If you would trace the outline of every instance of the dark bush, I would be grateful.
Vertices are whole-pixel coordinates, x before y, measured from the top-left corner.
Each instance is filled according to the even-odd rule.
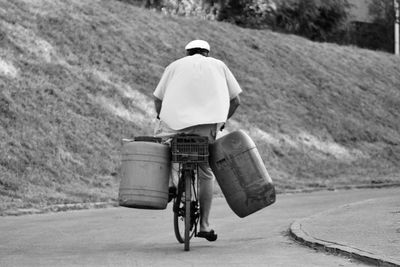
[[[228,0],[221,8],[218,15],[217,19],[221,21],[226,21],[237,25],[242,27],[253,28],[270,28],[274,26],[275,20],[275,12],[276,6],[272,1],[266,0]]]
[[[276,29],[286,32],[300,35],[315,41],[334,41],[338,36],[342,36],[345,30],[346,20],[348,15],[347,10],[349,7],[347,0],[338,0],[326,2],[318,2],[315,0],[300,0],[293,3],[284,2],[277,8],[276,13],[275,25]]]

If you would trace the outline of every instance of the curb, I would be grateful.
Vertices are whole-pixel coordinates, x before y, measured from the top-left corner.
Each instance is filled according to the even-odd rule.
[[[351,185],[341,186],[337,186],[333,188],[312,188],[302,189],[286,190],[283,192],[277,192],[280,193],[284,194],[291,193],[310,193],[324,191],[337,191],[344,190],[365,189],[378,189],[385,188],[400,187],[400,183],[394,182],[392,183],[385,183],[369,184]]]
[[[302,229],[302,221],[306,219],[300,219],[292,223],[289,229],[290,236],[300,243],[309,247],[316,249],[322,250],[332,254],[345,256],[361,261],[365,263],[370,264],[377,266],[400,267],[400,262],[390,259],[385,258],[385,257],[355,248],[349,247],[335,242],[331,242],[326,240],[321,240],[310,235]]]

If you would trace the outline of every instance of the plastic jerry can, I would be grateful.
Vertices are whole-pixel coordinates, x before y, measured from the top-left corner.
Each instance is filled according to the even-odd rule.
[[[168,203],[168,186],[170,170],[170,147],[166,145],[157,142],[157,138],[145,137],[140,137],[131,142],[125,143],[122,148],[121,179],[119,189],[119,205],[124,207],[146,209],[165,209]]]
[[[230,208],[241,218],[245,217],[274,203],[276,199],[275,188],[257,149],[255,144],[249,136],[243,131],[239,130],[228,134],[216,140],[210,147],[210,165],[216,177],[218,183]]]

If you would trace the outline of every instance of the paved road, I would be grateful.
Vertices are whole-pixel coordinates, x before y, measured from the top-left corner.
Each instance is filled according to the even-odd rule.
[[[176,243],[173,231],[171,206],[162,211],[155,211],[120,208],[64,212],[40,215],[31,215],[15,217],[0,217],[0,266],[206,266],[366,266],[361,263],[344,257],[332,255],[300,245],[288,237],[288,228],[294,220],[305,217],[346,204],[373,198],[378,198],[395,193],[396,189],[372,189],[368,190],[359,190],[286,195],[279,195],[275,204],[245,218],[238,218],[229,208],[224,199],[220,198],[215,200],[212,213],[214,226],[220,237],[214,244],[201,239],[195,239],[191,244],[191,252],[183,252],[183,245]]]

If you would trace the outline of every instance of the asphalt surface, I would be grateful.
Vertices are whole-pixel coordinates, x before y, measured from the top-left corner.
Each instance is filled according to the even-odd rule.
[[[171,205],[166,210],[158,211],[117,208],[96,209],[20,216],[0,216],[0,266],[164,266],[368,266],[354,254],[345,254],[320,248],[316,242],[328,241],[331,236],[322,236],[328,232],[333,232],[331,226],[324,225],[325,221],[339,220],[338,213],[342,219],[342,227],[335,230],[340,231],[347,230],[342,236],[334,234],[338,239],[330,241],[339,243],[344,247],[356,248],[356,242],[376,244],[376,239],[380,242],[377,247],[385,249],[369,251],[373,255],[383,256],[385,260],[396,260],[398,248],[398,202],[399,188],[304,193],[289,195],[279,195],[275,204],[245,218],[239,218],[231,211],[223,198],[215,199],[212,212],[212,223],[218,234],[218,241],[210,243],[202,239],[192,239],[190,252],[184,252],[183,245],[176,242],[173,231]],[[361,220],[365,224],[380,222],[391,222],[384,237],[378,236],[372,239],[362,238],[353,229],[366,233],[359,226],[359,222],[352,222],[351,210],[361,213],[355,217],[360,218],[363,208],[370,210],[373,206],[386,216],[366,216],[369,221]],[[298,234],[298,240],[306,236],[313,249],[301,244],[308,244],[305,238],[300,243],[290,236],[289,229]],[[372,229],[371,235],[382,234],[381,230]],[[367,251],[367,247],[359,247],[360,251]],[[389,250],[394,252],[394,256],[387,254]],[[341,211],[348,206],[348,213]]]
[[[383,197],[367,199],[362,201],[351,203],[329,210],[323,212],[304,219],[297,220],[292,224],[290,229],[293,236],[298,240],[311,247],[318,248],[332,253],[336,253],[353,257],[376,266],[400,266],[400,190],[396,190],[394,195],[389,194]]]

